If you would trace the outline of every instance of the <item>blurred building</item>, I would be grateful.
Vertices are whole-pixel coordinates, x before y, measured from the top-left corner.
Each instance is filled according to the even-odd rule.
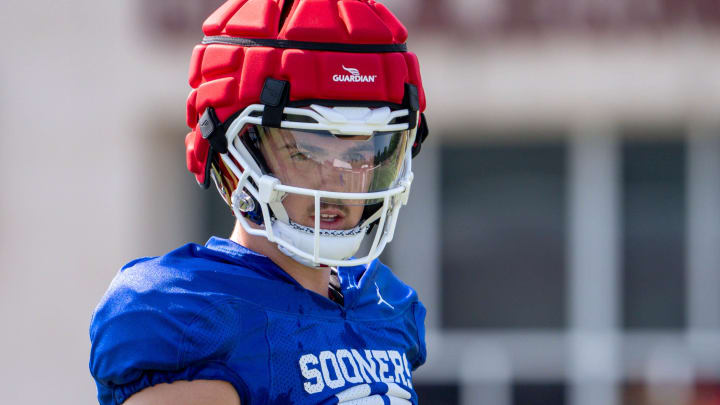
[[[720,71],[720,1],[708,0],[386,0],[410,29],[409,48],[419,55],[426,88],[431,136],[416,164],[413,197],[403,213],[395,238],[384,258],[404,280],[417,288],[428,309],[429,362],[415,374],[422,404],[501,405],[699,405],[720,404]],[[87,371],[89,315],[120,264],[136,256],[160,254],[190,240],[203,243],[210,234],[229,235],[232,217],[213,191],[201,192],[183,166],[184,104],[190,48],[201,39],[200,23],[222,0],[140,0],[113,2],[47,1],[0,3],[0,26],[8,41],[0,65],[0,169],[10,178],[0,201],[0,315],[8,326],[0,336],[0,390],[8,403],[93,403],[94,387]]]

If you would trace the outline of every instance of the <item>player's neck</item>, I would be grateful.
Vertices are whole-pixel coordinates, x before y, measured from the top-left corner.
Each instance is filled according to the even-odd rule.
[[[328,298],[328,290],[331,268],[314,268],[303,265],[299,263],[282,253],[275,244],[269,242],[266,238],[259,236],[254,236],[247,233],[237,221],[230,239],[235,242],[253,251],[268,257],[301,285],[305,288]]]

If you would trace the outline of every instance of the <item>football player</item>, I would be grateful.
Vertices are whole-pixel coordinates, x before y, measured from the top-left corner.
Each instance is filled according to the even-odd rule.
[[[407,29],[381,4],[371,0],[229,0],[204,22],[204,40],[193,51],[190,70],[191,91],[187,104],[187,120],[192,132],[186,137],[187,165],[201,186],[208,188],[212,181],[236,217],[236,227],[228,240],[214,237],[204,246],[189,243],[163,256],[132,261],[120,270],[94,313],[90,330],[91,346],[90,369],[96,381],[100,404],[381,404],[418,404],[411,373],[425,361],[424,321],[425,311],[414,290],[397,279],[377,258],[392,238],[400,209],[407,201],[412,180],[411,164],[428,132],[424,117],[425,99],[416,56],[406,50]]]

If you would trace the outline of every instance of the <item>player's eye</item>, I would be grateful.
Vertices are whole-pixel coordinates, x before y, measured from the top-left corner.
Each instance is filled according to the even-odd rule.
[[[295,161],[299,162],[303,162],[309,160],[310,158],[311,157],[307,154],[299,151],[294,151],[290,153],[290,158]]]

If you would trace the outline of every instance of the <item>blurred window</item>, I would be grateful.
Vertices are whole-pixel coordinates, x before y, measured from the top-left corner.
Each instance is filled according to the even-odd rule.
[[[623,236],[623,310],[624,327],[634,329],[682,329],[686,323],[685,261],[686,185],[686,147],[682,138],[663,138],[644,136],[633,132],[622,146]]]
[[[454,384],[431,384],[415,383],[414,388],[418,396],[420,402],[424,404],[441,405],[456,405],[460,404],[459,391],[458,385]]]
[[[512,390],[513,394],[512,405],[563,405],[567,403],[566,398],[566,387],[564,383],[514,383]]]
[[[565,270],[566,220],[566,144],[560,140],[518,143],[493,143],[478,145],[447,145],[442,148],[442,204],[441,208],[443,323],[447,328],[565,328],[566,279]]]

